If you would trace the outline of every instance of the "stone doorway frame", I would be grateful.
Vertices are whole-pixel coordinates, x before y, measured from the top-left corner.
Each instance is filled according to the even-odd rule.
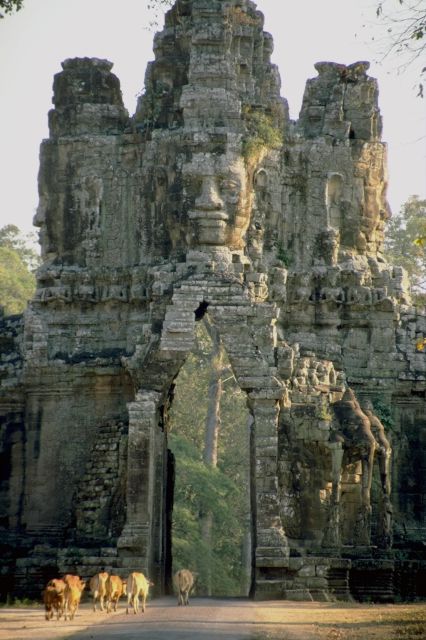
[[[147,573],[156,580],[161,594],[167,590],[168,578],[165,567],[170,565],[169,558],[166,504],[168,480],[167,439],[164,427],[164,417],[171,386],[194,343],[195,321],[207,311],[221,338],[238,384],[247,395],[247,403],[252,422],[250,463],[252,519],[253,525],[253,586],[251,592],[252,597],[262,597],[264,589],[270,590],[271,580],[266,580],[269,572],[288,566],[289,550],[279,511],[277,466],[278,448],[278,423],[280,408],[286,397],[285,385],[279,380],[276,365],[276,336],[275,325],[278,315],[276,304],[255,301],[244,286],[236,280],[213,274],[209,276],[193,276],[175,286],[172,297],[164,312],[161,333],[139,366],[139,386],[134,401],[128,405],[129,415],[128,471],[127,480],[127,520],[118,542],[119,555],[139,562]],[[160,361],[165,369],[161,387],[149,382],[144,372],[156,369]]]

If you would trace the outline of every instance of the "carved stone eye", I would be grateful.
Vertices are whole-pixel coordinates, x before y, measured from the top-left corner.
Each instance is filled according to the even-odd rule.
[[[202,178],[198,176],[188,174],[183,176],[183,188],[186,195],[195,197],[199,195],[201,191],[202,187]]]
[[[233,180],[225,179],[220,180],[220,190],[223,195],[228,201],[233,202],[238,202],[240,195],[240,190],[241,188],[239,183]]]

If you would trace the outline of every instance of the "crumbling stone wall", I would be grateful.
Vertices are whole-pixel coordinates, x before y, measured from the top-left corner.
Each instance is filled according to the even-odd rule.
[[[34,222],[39,227],[43,261],[37,275],[37,291],[22,319],[4,319],[1,330],[2,352],[0,390],[2,474],[0,496],[6,544],[4,589],[19,590],[43,578],[52,566],[84,573],[106,565],[124,572],[137,566],[148,571],[161,593],[167,586],[171,564],[170,525],[172,463],[167,451],[167,419],[173,381],[193,345],[194,323],[206,313],[219,332],[238,383],[245,392],[252,421],[251,487],[254,552],[252,595],[259,597],[327,598],[336,596],[391,598],[405,570],[391,555],[392,534],[408,555],[424,533],[424,426],[425,356],[416,350],[416,337],[426,335],[426,317],[412,305],[408,281],[402,269],[388,265],[381,254],[388,211],[386,200],[386,146],[382,141],[377,82],[367,75],[368,63],[317,63],[318,76],[308,81],[299,121],[291,122],[276,67],[271,62],[272,38],[263,31],[263,17],[250,0],[178,0],[166,15],[164,29],[154,40],[155,60],[148,65],[145,86],[133,118],[126,112],[110,61],[84,58],[66,60],[54,80],[53,110],[49,113],[50,137],[41,144],[39,184],[40,202]],[[373,404],[378,397],[393,415],[392,431],[379,422]]]

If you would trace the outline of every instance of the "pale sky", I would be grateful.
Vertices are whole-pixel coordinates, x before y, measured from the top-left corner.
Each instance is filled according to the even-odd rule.
[[[137,95],[143,88],[146,63],[154,58],[152,51],[153,32],[148,27],[152,15],[146,10],[147,0],[25,0],[21,11],[0,21],[0,76],[1,82],[0,119],[0,227],[13,222],[25,232],[35,230],[32,221],[38,202],[37,181],[39,147],[42,139],[48,137],[47,113],[51,107],[53,75],[61,70],[61,62],[67,58],[88,56],[108,59],[114,63],[113,71],[120,79],[125,104],[131,115],[134,111]],[[388,143],[389,171],[388,199],[394,215],[411,194],[426,198],[426,101],[416,97],[415,85],[418,80],[418,69],[410,68],[402,74],[397,73],[397,60],[387,60],[382,65],[372,62],[379,56],[370,39],[375,23],[375,0],[257,0],[257,6],[265,15],[265,29],[273,35],[275,46],[273,60],[280,70],[283,96],[289,101],[291,118],[297,119],[306,80],[317,75],[313,65],[318,61],[327,60],[347,64],[360,60],[368,60],[372,63],[368,74],[379,79],[379,103],[384,122],[383,140]]]

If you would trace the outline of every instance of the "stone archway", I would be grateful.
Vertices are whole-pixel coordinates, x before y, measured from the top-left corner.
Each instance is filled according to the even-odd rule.
[[[164,589],[166,581],[165,565],[169,566],[167,544],[167,484],[168,480],[167,439],[163,422],[164,411],[171,383],[176,376],[193,344],[195,323],[198,310],[208,308],[209,315],[220,335],[238,383],[246,393],[248,406],[252,421],[251,482],[254,559],[254,576],[253,595],[261,596],[264,585],[262,578],[270,567],[286,567],[289,552],[288,545],[279,514],[277,468],[278,435],[277,428],[280,406],[285,394],[285,387],[276,375],[275,354],[276,339],[274,326],[277,318],[277,307],[272,303],[252,303],[247,291],[237,282],[218,275],[209,277],[192,276],[175,286],[172,298],[166,309],[160,338],[142,365],[145,370],[158,358],[165,364],[164,387],[156,390],[147,386],[139,388],[134,401],[129,406],[129,440],[127,494],[127,522],[118,543],[120,555],[137,558]]]

